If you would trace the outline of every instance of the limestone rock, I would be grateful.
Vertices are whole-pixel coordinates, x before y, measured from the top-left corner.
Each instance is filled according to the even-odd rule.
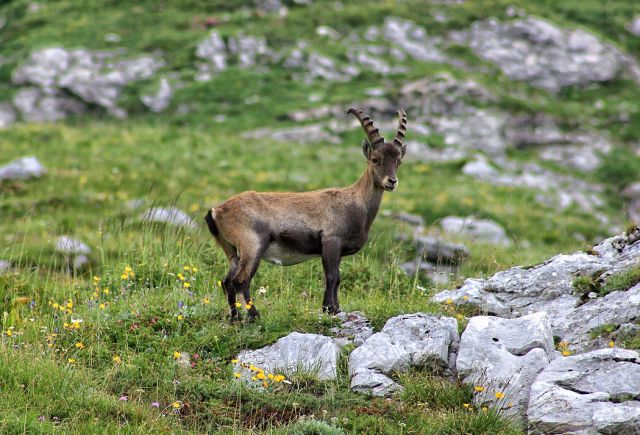
[[[194,230],[198,228],[198,226],[187,213],[175,207],[170,207],[166,208],[162,207],[155,207],[149,209],[140,216],[140,219],[145,222],[149,222],[164,223],[184,228],[188,230]]]
[[[418,236],[415,239],[417,253],[425,260],[434,263],[457,264],[469,256],[469,251],[464,245],[450,242],[431,236]]]
[[[62,254],[67,256],[88,255],[91,253],[90,247],[81,241],[67,236],[59,236],[55,243],[55,247],[56,251]]]
[[[440,221],[440,225],[446,233],[453,234],[459,234],[474,240],[487,243],[506,246],[510,244],[510,241],[506,234],[504,228],[495,222],[487,219],[479,219],[472,217],[467,217],[447,216]]]
[[[166,78],[162,78],[159,84],[158,90],[155,94],[151,95],[143,95],[141,98],[142,103],[146,106],[153,112],[158,113],[164,111],[169,105],[173,96],[173,90],[169,82]]]
[[[236,365],[236,371],[246,375],[250,375],[246,369],[241,368],[240,363],[251,364],[270,373],[281,373],[289,377],[297,373],[312,374],[320,380],[328,380],[335,379],[337,375],[337,361],[339,353],[339,348],[330,337],[319,335],[294,332],[277,340],[274,344],[260,349],[243,351],[236,358],[241,362]]]
[[[20,180],[40,177],[47,172],[46,168],[39,162],[37,158],[30,156],[24,157],[12,161],[0,168],[0,180]]]
[[[363,344],[374,332],[373,328],[370,325],[368,319],[360,312],[356,311],[350,313],[342,312],[338,313],[337,317],[341,322],[340,326],[332,328],[333,334],[345,344],[352,342],[357,347]]]
[[[516,418],[522,418],[527,408],[530,387],[537,375],[556,355],[554,348],[553,335],[545,313],[537,313],[514,319],[505,319],[497,317],[483,316],[472,317],[461,338],[460,347],[456,362],[458,373],[463,378],[463,382],[484,388],[484,391],[475,391],[474,402],[479,406],[493,406]],[[498,397],[495,393],[502,393],[505,397]]]
[[[482,58],[494,63],[509,77],[513,79],[526,81],[534,86],[555,92],[564,87],[609,81],[626,71],[631,60],[614,47],[601,41],[593,34],[579,28],[574,30],[565,30],[548,21],[533,16],[508,22],[500,22],[494,19],[475,22],[468,34],[468,43],[473,51]]]
[[[617,349],[603,349],[588,353],[557,359],[543,370],[532,385],[528,411],[529,429],[534,433],[554,433],[609,434],[616,433],[631,434],[640,432],[640,356],[636,351]]]
[[[456,320],[452,318],[431,316],[423,313],[397,316],[388,320],[381,332],[372,335],[359,347],[352,352],[349,358],[349,372],[351,379],[351,390],[379,396],[388,395],[402,388],[386,375],[403,372],[412,366],[429,368],[437,373],[449,372],[451,356],[456,353],[459,340]]]
[[[8,261],[4,260],[0,260],[0,274],[2,274],[8,272],[11,268],[11,263]]]
[[[6,128],[13,124],[16,120],[16,113],[12,106],[8,103],[0,102],[0,129]]]
[[[54,122],[65,118],[70,115],[84,112],[86,109],[86,105],[80,101],[66,96],[61,96],[56,93],[52,95],[47,95],[37,88],[29,87],[25,87],[17,92],[13,98],[13,103],[23,120],[36,123],[47,122]]]

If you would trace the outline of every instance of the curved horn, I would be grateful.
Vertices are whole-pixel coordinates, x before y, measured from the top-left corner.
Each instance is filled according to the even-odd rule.
[[[350,108],[347,113],[352,114],[358,119],[363,129],[367,135],[369,141],[371,145],[374,149],[382,143],[384,142],[384,138],[380,136],[379,131],[373,124],[373,122],[370,117],[365,114],[360,109]]]
[[[400,148],[402,152],[402,158],[406,152],[406,145],[403,144],[406,132],[407,120],[406,114],[404,110],[400,110],[396,113],[398,113],[399,121],[397,129],[396,137],[394,139],[394,144]]]

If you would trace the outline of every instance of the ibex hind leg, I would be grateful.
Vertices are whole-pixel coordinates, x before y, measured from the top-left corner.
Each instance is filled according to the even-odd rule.
[[[261,239],[258,243],[240,247],[239,250],[240,257],[238,262],[237,273],[231,279],[231,285],[235,292],[240,293],[244,300],[245,306],[248,312],[248,320],[252,321],[260,317],[259,313],[250,295],[250,284],[259,266],[261,258],[267,246],[267,241]]]

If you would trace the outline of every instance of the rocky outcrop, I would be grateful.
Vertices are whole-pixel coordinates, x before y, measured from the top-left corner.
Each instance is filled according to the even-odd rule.
[[[143,95],[141,98],[142,103],[146,106],[153,112],[157,113],[162,112],[167,109],[173,96],[174,91],[167,78],[161,78],[158,88],[155,94]]]
[[[617,349],[604,349],[569,357],[556,359],[542,371],[533,384],[531,389],[528,413],[529,426],[532,433],[631,434],[640,433],[640,356],[636,351]]]
[[[460,348],[456,362],[456,367],[464,382],[474,387],[474,403],[478,406],[490,406],[522,421],[527,409],[530,387],[539,372],[556,357],[552,332],[545,313],[536,313],[513,319],[505,319],[497,317],[480,316],[472,317],[461,338]]]
[[[39,162],[37,158],[30,156],[24,157],[12,161],[0,168],[0,181],[5,180],[21,180],[40,177],[47,172],[46,168]]]
[[[31,93],[28,100],[25,95],[14,101],[25,120],[38,121],[43,115],[37,113],[54,104],[63,106],[66,110],[58,111],[58,119],[81,109],[77,104],[72,111],[66,108],[69,93],[77,98],[76,102],[85,103],[99,106],[105,109],[112,115],[121,117],[127,115],[117,102],[125,86],[136,81],[148,79],[165,64],[163,60],[155,56],[141,56],[134,58],[125,58],[115,52],[106,51],[102,52],[79,49],[68,50],[61,47],[54,47],[34,51],[27,60],[13,72],[12,79],[13,84],[35,86],[39,94]],[[29,108],[34,107],[35,115]]]
[[[311,375],[320,380],[326,380],[335,379],[337,375],[337,362],[339,354],[339,348],[330,337],[319,335],[294,332],[276,341],[273,345],[259,349],[243,351],[235,358],[239,361],[235,366],[235,371],[250,379],[253,375],[252,371],[244,366],[252,365],[270,373],[281,373],[288,377],[299,375]]]
[[[592,346],[590,331],[605,324],[621,324],[640,317],[639,288],[635,287],[628,290],[611,293],[603,298],[595,298],[585,302],[576,294],[573,282],[580,277],[598,277],[599,282],[604,283],[614,274],[637,265],[640,258],[640,244],[636,231],[629,235],[620,235],[605,240],[597,245],[589,252],[578,252],[569,255],[561,254],[533,267],[516,267],[500,272],[487,279],[467,279],[459,289],[443,291],[434,296],[431,300],[462,305],[469,304],[491,314],[503,317],[512,318],[543,311],[547,313],[554,336],[565,339],[577,350]]]
[[[352,352],[349,358],[349,372],[352,390],[379,396],[389,395],[402,387],[387,375],[403,372],[412,367],[421,367],[429,369],[436,373],[451,373],[459,341],[456,319],[446,317],[437,317],[421,313],[399,316],[388,320],[381,332],[373,334],[359,347]]]
[[[336,342],[341,345],[352,343],[357,347],[363,344],[374,332],[373,328],[370,325],[368,319],[360,312],[356,311],[351,313],[341,312],[337,314],[337,318],[341,321],[341,325],[330,329],[336,338]]]
[[[554,92],[568,86],[581,86],[609,81],[630,70],[635,78],[637,66],[630,58],[611,45],[603,42],[593,34],[580,28],[573,30],[565,30],[548,21],[533,16],[508,22],[500,22],[493,19],[476,22],[467,34],[467,41],[472,50],[480,57],[496,64],[509,78],[528,82],[534,86]]]

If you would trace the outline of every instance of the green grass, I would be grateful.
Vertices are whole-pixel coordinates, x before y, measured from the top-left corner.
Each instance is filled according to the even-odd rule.
[[[150,205],[177,205],[201,224],[206,209],[243,190],[297,191],[352,184],[364,169],[358,128],[340,135],[340,145],[305,145],[242,138],[243,131],[263,127],[279,128],[294,125],[285,115],[292,110],[324,104],[348,105],[365,98],[367,88],[382,87],[395,99],[402,84],[444,72],[480,83],[497,96],[496,108],[513,113],[548,113],[567,130],[588,126],[608,132],[617,146],[597,173],[572,175],[604,184],[608,199],[599,212],[622,224],[620,189],[640,172],[640,162],[631,145],[640,140],[638,87],[624,79],[583,89],[568,89],[556,96],[511,80],[463,47],[450,47],[446,52],[467,62],[469,71],[446,65],[409,62],[410,72],[384,77],[365,71],[349,83],[298,82],[277,62],[266,72],[230,68],[208,83],[193,82],[196,44],[208,34],[207,19],[216,19],[215,29],[226,37],[242,32],[266,37],[271,47],[284,47],[305,38],[312,49],[345,63],[347,50],[316,35],[314,28],[326,23],[345,35],[362,32],[392,15],[413,19],[433,36],[468,27],[473,21],[491,16],[503,19],[510,4],[570,27],[586,26],[634,55],[640,54],[640,41],[623,28],[640,6],[626,1],[553,1],[495,0],[447,7],[420,1],[345,2],[342,11],[321,0],[304,7],[289,1],[287,18],[252,13],[243,2],[186,0],[180,2],[52,1],[29,13],[29,0],[2,3],[0,14],[8,19],[0,32],[0,99],[7,100],[16,92],[9,84],[12,70],[36,48],[59,45],[102,50],[123,46],[129,57],[159,50],[167,63],[161,73],[175,73],[184,83],[165,114],[147,114],[137,97],[155,87],[155,80],[129,85],[119,103],[131,114],[129,120],[114,120],[100,112],[71,118],[60,124],[16,125],[0,134],[0,164],[23,155],[36,155],[50,171],[42,179],[0,183],[0,258],[12,261],[13,271],[0,276],[0,433],[53,432],[379,433],[522,433],[518,428],[492,410],[466,408],[472,394],[466,387],[421,370],[397,376],[405,391],[387,400],[350,393],[344,351],[337,381],[319,382],[311,376],[292,377],[292,385],[276,384],[261,392],[235,381],[230,361],[240,350],[267,345],[293,331],[327,334],[337,320],[320,312],[323,283],[319,260],[285,268],[262,264],[252,285],[268,287],[267,294],[254,294],[262,318],[254,324],[228,325],[226,304],[217,283],[226,274],[226,261],[204,227],[189,234],[169,226],[141,224],[139,214]],[[535,192],[517,187],[495,187],[460,174],[464,161],[445,164],[405,161],[398,171],[400,189],[384,197],[381,212],[404,211],[421,215],[432,230],[445,215],[489,217],[504,226],[514,243],[506,248],[460,239],[472,252],[451,287],[468,277],[488,276],[509,266],[534,264],[556,253],[574,251],[593,241],[603,238],[610,231],[594,217],[573,207],[562,211],[536,202]],[[391,316],[419,311],[456,316],[463,329],[468,309],[431,304],[427,297],[438,290],[425,277],[407,278],[396,265],[414,256],[412,244],[397,242],[395,235],[412,230],[380,214],[363,251],[342,261],[341,307],[364,312],[378,331]],[[65,259],[54,252],[54,240],[65,233],[92,246],[90,269],[68,275]],[[599,294],[628,289],[640,280],[638,267],[607,278]],[[592,276],[573,281],[581,293],[595,289]],[[184,370],[174,358],[174,351],[188,355],[195,366]],[[509,150],[509,156],[522,162],[536,158],[534,152]],[[447,147],[440,135],[421,137],[436,147]],[[106,33],[118,33],[123,41],[115,45],[104,40]],[[621,103],[632,113],[628,121],[619,120]],[[177,273],[185,273],[191,286],[186,290]],[[443,24],[433,17],[438,11],[449,17]],[[179,105],[189,105],[189,114],[175,113]],[[143,207],[130,209],[131,200],[143,200]],[[217,114],[226,114],[226,122],[211,122]],[[321,95],[318,104],[308,101],[311,93]],[[136,275],[120,278],[128,265]],[[79,329],[64,327],[80,317]],[[186,273],[183,266],[195,267],[198,272]],[[257,94],[258,102],[244,104]]]

